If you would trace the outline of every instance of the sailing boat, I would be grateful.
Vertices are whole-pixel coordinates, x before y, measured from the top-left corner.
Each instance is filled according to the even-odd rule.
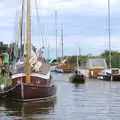
[[[70,82],[75,83],[85,83],[85,77],[81,72],[79,68],[79,56],[77,54],[77,62],[76,60],[77,65],[76,69],[75,69],[73,74],[70,78]]]
[[[26,101],[46,100],[44,101],[50,100],[55,98],[56,91],[56,87],[51,79],[50,72],[50,65],[41,55],[37,54],[36,54],[33,56],[32,57],[31,50],[31,18],[30,20],[31,13],[30,8],[31,8],[30,4],[31,0],[24,0],[22,4],[24,5],[25,9],[25,34],[24,51],[24,55],[19,58],[18,62],[15,63],[13,69],[11,77],[12,81],[12,85],[5,88],[4,95],[9,98],[15,100],[19,101],[23,101],[28,102]]]
[[[62,58],[64,57],[63,54],[64,54],[63,51],[64,53],[63,48],[63,43],[64,45],[63,36],[63,25],[61,25],[61,45],[62,55],[60,63],[56,66],[54,71],[58,73],[72,73],[74,69],[74,66],[69,62],[69,58],[65,57],[67,58]]]

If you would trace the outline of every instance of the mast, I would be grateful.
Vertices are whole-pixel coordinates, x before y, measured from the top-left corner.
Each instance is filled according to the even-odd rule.
[[[47,51],[48,61],[50,58],[50,45],[48,43],[48,53]]]
[[[40,18],[38,5],[37,0],[35,0],[35,2],[36,14],[38,26],[38,31],[41,37],[40,44],[40,55],[43,56],[44,50],[45,49],[44,46],[44,40],[43,31],[39,30],[40,25],[42,29],[42,26],[40,24]]]
[[[19,17],[19,26],[18,24],[19,32],[19,39],[18,37],[19,43],[19,51],[20,49],[19,54],[19,58],[21,58],[23,54],[22,43],[23,42],[22,39],[23,34],[22,29],[23,31],[22,27],[23,29],[23,18],[24,4],[24,0],[22,2],[22,7],[20,8]]]
[[[110,9],[110,0],[108,0],[108,32],[109,46],[109,67],[111,70],[111,21],[110,16],[111,18],[110,14],[111,10]]]
[[[64,45],[63,40],[63,25],[61,25],[61,41],[62,53],[62,60],[63,58],[63,53],[64,55],[63,50],[63,43]]]
[[[79,46],[79,56],[81,56],[81,48]]]
[[[77,51],[77,71],[79,68],[79,48]]]
[[[57,11],[55,11],[55,21],[56,33],[56,60],[57,58],[57,48],[58,50],[57,46],[57,42],[58,32],[58,28],[56,27],[58,27],[57,23],[57,19],[58,15],[57,17]]]
[[[29,61],[30,60],[31,50],[31,16],[30,12],[31,12],[30,8],[30,4],[31,0],[26,0],[26,8],[25,13],[26,11],[25,16],[25,69],[26,79],[25,83],[30,83],[31,81],[30,75],[31,73],[31,69]]]

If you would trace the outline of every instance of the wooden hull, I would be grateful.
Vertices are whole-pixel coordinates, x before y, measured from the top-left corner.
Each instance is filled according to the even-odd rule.
[[[6,95],[7,98],[19,101],[33,101],[42,100],[49,101],[49,100],[54,98],[56,93],[56,89],[55,85],[49,86],[42,86],[27,84],[23,84],[23,86],[19,85],[16,86],[13,90],[9,91]]]
[[[55,98],[56,90],[56,86],[52,83],[51,79],[45,79],[45,77],[40,77],[39,75],[35,76],[31,76],[31,81],[30,83],[26,83],[25,80],[26,80],[26,76],[23,74],[19,74],[15,75],[12,79],[12,85],[7,87],[8,88],[4,88],[6,89],[4,90],[8,92],[5,92],[4,96],[10,99],[16,100],[19,101],[39,101],[37,100],[49,101],[51,99]]]

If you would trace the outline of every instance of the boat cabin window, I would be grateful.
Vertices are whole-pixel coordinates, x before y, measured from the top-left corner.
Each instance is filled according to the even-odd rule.
[[[21,80],[17,80],[17,84],[20,84],[21,82]]]
[[[105,65],[104,60],[99,59],[97,60],[98,59],[93,59],[91,62],[92,67],[105,67]]]
[[[119,74],[119,70],[117,69],[113,70],[112,69],[112,74]]]
[[[36,80],[36,84],[40,84],[42,82],[40,80]]]

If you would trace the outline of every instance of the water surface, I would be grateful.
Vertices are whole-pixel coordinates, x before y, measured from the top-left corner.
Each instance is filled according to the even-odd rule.
[[[84,84],[77,85],[70,83],[69,84],[69,79],[70,75],[68,74],[55,74],[53,73],[52,75],[55,82],[57,86],[57,93],[56,100],[54,100],[50,102],[44,103],[39,103],[41,102],[34,103],[22,104],[10,101],[0,100],[0,120],[120,120],[120,82],[109,82],[105,81],[93,80],[88,81]]]

